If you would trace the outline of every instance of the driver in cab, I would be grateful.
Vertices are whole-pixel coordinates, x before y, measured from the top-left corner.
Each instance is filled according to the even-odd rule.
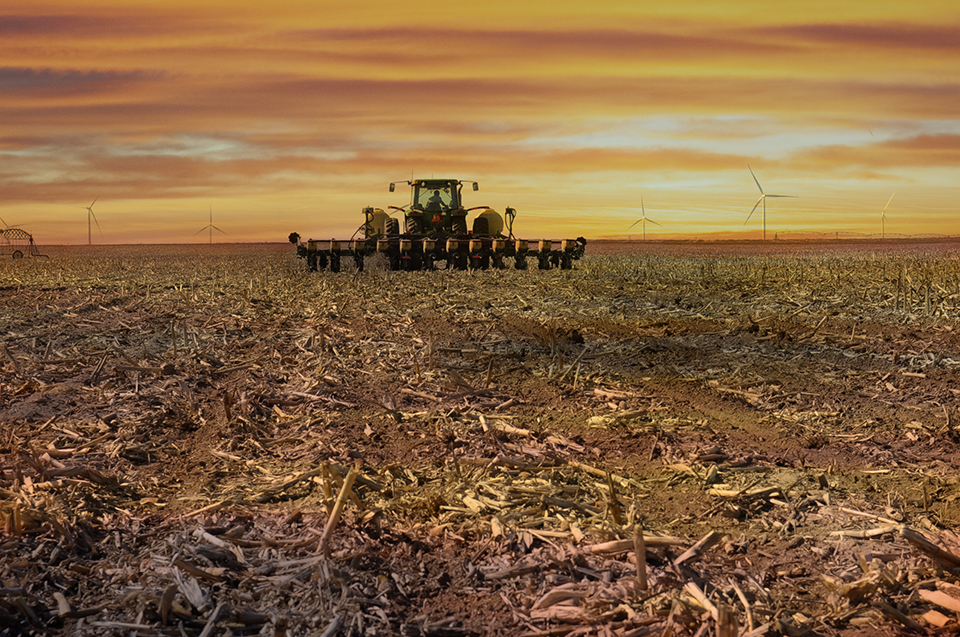
[[[443,199],[440,195],[440,191],[436,189],[426,203],[426,210],[432,212],[438,212],[446,208]]]

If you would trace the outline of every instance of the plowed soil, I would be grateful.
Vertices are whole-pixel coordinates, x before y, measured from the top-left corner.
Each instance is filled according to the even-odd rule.
[[[289,245],[63,247],[48,249],[49,257],[0,264],[0,634],[240,635],[731,635],[740,634],[841,635],[936,634],[957,630],[957,612],[935,594],[956,595],[960,561],[958,486],[960,363],[960,264],[957,244],[592,244],[573,270],[392,272],[370,259],[365,272],[307,272]],[[628,542],[610,552],[596,545],[618,539]],[[342,493],[343,515],[330,521]]]

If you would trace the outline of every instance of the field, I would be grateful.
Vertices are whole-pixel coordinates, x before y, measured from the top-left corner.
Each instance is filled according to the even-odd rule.
[[[0,634],[158,635],[671,636],[953,634],[960,629],[960,507],[956,468],[960,459],[960,244],[592,244],[574,270],[399,273],[370,262],[366,272],[308,273],[287,245],[110,246],[48,248],[50,259],[0,260]]]

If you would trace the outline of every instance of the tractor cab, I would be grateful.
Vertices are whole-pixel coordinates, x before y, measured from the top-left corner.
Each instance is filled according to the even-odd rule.
[[[439,181],[429,180],[417,181],[412,183],[413,195],[412,208],[432,213],[441,212],[447,212],[460,208],[459,188],[456,182]]]
[[[418,234],[437,232],[457,235],[466,233],[466,218],[467,212],[462,205],[461,194],[464,183],[471,183],[474,191],[478,190],[477,182],[468,182],[452,179],[421,179],[406,182],[411,186],[412,201],[406,208],[404,229],[407,233]],[[396,184],[401,182],[390,183],[390,191],[394,193]]]

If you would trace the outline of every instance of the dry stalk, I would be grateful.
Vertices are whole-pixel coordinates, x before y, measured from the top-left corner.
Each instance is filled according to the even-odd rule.
[[[648,587],[646,561],[647,557],[642,525],[637,524],[634,531],[634,549],[636,561],[637,579],[638,588],[642,591],[646,591]]]
[[[321,536],[319,548],[323,553],[326,558],[330,558],[330,549],[329,542],[342,514],[346,501],[350,495],[353,484],[359,472],[359,467],[355,465],[347,475],[329,518]]]

